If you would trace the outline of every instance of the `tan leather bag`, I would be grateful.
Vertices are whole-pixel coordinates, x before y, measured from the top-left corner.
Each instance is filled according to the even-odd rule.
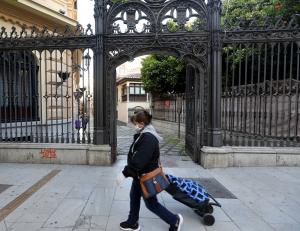
[[[147,199],[148,198],[152,197],[159,193],[168,187],[170,183],[169,182],[167,178],[164,174],[160,165],[159,167],[152,171],[143,175],[139,178],[142,192],[143,193],[143,197]]]

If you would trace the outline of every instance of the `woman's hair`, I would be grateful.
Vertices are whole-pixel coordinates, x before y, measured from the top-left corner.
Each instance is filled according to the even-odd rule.
[[[134,113],[134,114],[130,119],[133,124],[138,123],[144,123],[146,125],[150,124],[152,119],[152,116],[148,111],[144,110],[139,110],[135,112]]]

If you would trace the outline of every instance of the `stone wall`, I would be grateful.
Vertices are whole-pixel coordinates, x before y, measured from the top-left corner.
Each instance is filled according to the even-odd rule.
[[[199,157],[201,165],[205,168],[235,167],[261,167],[266,166],[271,167],[278,166],[300,166],[300,148],[280,147],[245,147],[227,146],[218,148],[212,147],[203,147],[202,149]]]
[[[106,145],[98,145],[76,144],[36,144],[14,143],[0,143],[0,162],[5,163],[36,163],[40,164],[45,163],[50,164],[71,164],[94,165],[99,165],[103,166],[112,164],[111,157],[111,150],[110,146]]]

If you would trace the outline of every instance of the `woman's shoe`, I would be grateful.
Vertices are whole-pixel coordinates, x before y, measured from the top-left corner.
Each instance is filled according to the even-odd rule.
[[[170,226],[169,231],[180,231],[183,223],[183,218],[181,214],[177,214],[177,220],[175,224]]]
[[[128,223],[127,221],[120,223],[120,228],[121,230],[130,231],[138,231],[140,230],[140,226],[139,226],[138,222],[133,225]]]

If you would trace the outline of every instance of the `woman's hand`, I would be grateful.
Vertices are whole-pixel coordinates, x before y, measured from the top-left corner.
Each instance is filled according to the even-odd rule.
[[[120,185],[123,181],[125,178],[124,174],[122,172],[118,174],[116,181],[116,185],[119,186],[120,186]]]
[[[128,166],[125,166],[122,172],[125,177],[125,178],[130,177],[137,178],[138,176],[137,171],[127,165]]]

